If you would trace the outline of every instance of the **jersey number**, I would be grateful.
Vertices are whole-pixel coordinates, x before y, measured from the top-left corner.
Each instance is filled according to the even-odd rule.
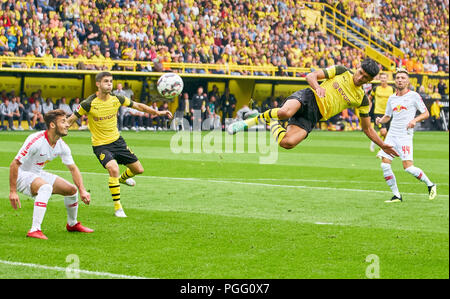
[[[402,150],[404,154],[408,154],[406,153],[410,154],[410,146],[402,146]]]

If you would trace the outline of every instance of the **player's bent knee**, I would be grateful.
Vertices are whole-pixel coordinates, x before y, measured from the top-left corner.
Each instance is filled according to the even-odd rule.
[[[119,172],[120,170],[118,165],[116,161],[115,162],[114,160],[107,163],[105,168],[107,169],[111,176],[112,176],[116,177],[120,175]]]
[[[73,196],[77,194],[78,191],[76,186],[74,185],[70,185],[69,189],[68,187],[67,193],[69,196]]]
[[[140,167],[137,172],[136,174],[142,174],[144,172],[144,168],[142,167]]]
[[[284,148],[287,149],[291,149],[295,147],[298,143],[296,143],[292,142],[289,138],[283,138],[283,139],[280,143],[279,145]]]
[[[278,110],[277,116],[278,114],[278,119],[285,120],[286,120],[292,117],[297,111],[298,110],[292,107],[288,107],[284,106]]]
[[[284,108],[281,108],[282,109],[278,110],[278,113],[277,114],[278,118],[283,120],[287,119],[291,117],[289,110]]]
[[[38,189],[37,193],[40,194],[44,193],[49,194],[51,195],[53,191],[53,187],[49,184],[44,184]]]

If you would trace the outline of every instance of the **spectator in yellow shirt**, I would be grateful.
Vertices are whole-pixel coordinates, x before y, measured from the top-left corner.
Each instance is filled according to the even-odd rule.
[[[436,98],[436,99],[433,103],[430,108],[430,114],[432,123],[434,128],[438,130],[446,129],[443,122],[442,121],[440,113],[443,106],[442,103],[440,103],[439,99]]]
[[[53,55],[52,56],[50,48],[46,48],[44,56],[42,57],[43,59],[43,67],[46,68],[52,69],[54,68]]]
[[[432,94],[431,93],[431,98],[433,99],[440,100],[442,97],[440,93],[439,92],[438,87],[434,87],[434,90]]]

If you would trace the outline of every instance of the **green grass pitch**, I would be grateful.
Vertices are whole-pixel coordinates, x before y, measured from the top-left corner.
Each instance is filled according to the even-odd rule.
[[[121,186],[122,203],[129,218],[119,219],[113,217],[113,207],[107,184],[108,176],[92,152],[89,132],[71,131],[65,140],[71,148],[75,160],[83,174],[84,182],[92,197],[91,206],[79,204],[79,221],[96,230],[92,235],[65,232],[66,214],[62,196],[54,196],[50,199],[42,228],[49,240],[32,239],[24,237],[31,225],[33,202],[21,194],[22,209],[14,211],[9,202],[9,164],[30,132],[0,132],[0,278],[68,278],[65,268],[78,266],[80,278],[122,278],[133,277],[156,278],[366,278],[375,265],[380,278],[449,278],[449,134],[444,132],[416,132],[414,144],[415,165],[423,169],[430,179],[438,184],[438,198],[429,202],[426,186],[404,171],[398,158],[392,166],[405,202],[398,204],[383,203],[392,196],[384,180],[378,159],[369,150],[369,141],[362,132],[313,132],[309,138],[292,150],[279,149],[276,164],[259,164],[259,153],[173,153],[169,147],[174,132],[126,132],[122,134],[130,147],[140,159],[145,169],[144,175],[136,177],[137,187]],[[71,181],[70,174],[58,158],[47,165],[46,169]]]

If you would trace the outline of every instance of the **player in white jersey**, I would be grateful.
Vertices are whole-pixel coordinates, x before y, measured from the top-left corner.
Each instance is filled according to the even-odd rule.
[[[429,113],[421,97],[417,92],[409,90],[410,82],[408,72],[404,69],[398,69],[395,75],[395,84],[397,89],[396,93],[390,96],[387,103],[385,115],[376,119],[376,124],[383,124],[388,122],[392,119],[385,143],[393,145],[395,150],[399,153],[402,160],[405,171],[409,173],[427,185],[429,194],[430,201],[437,196],[436,185],[432,183],[422,170],[413,165],[413,138],[414,128],[417,122],[423,121],[429,117]],[[402,202],[402,197],[397,186],[396,179],[391,167],[393,157],[380,150],[378,155],[382,160],[381,167],[386,181],[394,195],[391,199],[385,202]],[[417,111],[421,113],[416,117]]]
[[[64,196],[64,201],[67,211],[67,222],[66,229],[70,232],[81,232],[90,233],[94,230],[83,226],[77,221],[78,203],[78,190],[83,203],[90,204],[90,195],[86,190],[84,186],[81,174],[72,157],[70,147],[60,138],[67,135],[69,126],[66,117],[66,113],[62,110],[53,110],[46,114],[44,117],[48,130],[39,132],[32,134],[27,138],[19,152],[10,165],[10,191],[9,198],[13,209],[22,208],[17,191],[34,199],[34,205],[32,226],[26,237],[45,239],[48,238],[42,233],[41,228],[48,202],[52,194],[58,194]],[[47,172],[43,170],[44,166],[58,156],[61,157],[63,163],[67,166],[71,173],[75,185],[56,175]]]

